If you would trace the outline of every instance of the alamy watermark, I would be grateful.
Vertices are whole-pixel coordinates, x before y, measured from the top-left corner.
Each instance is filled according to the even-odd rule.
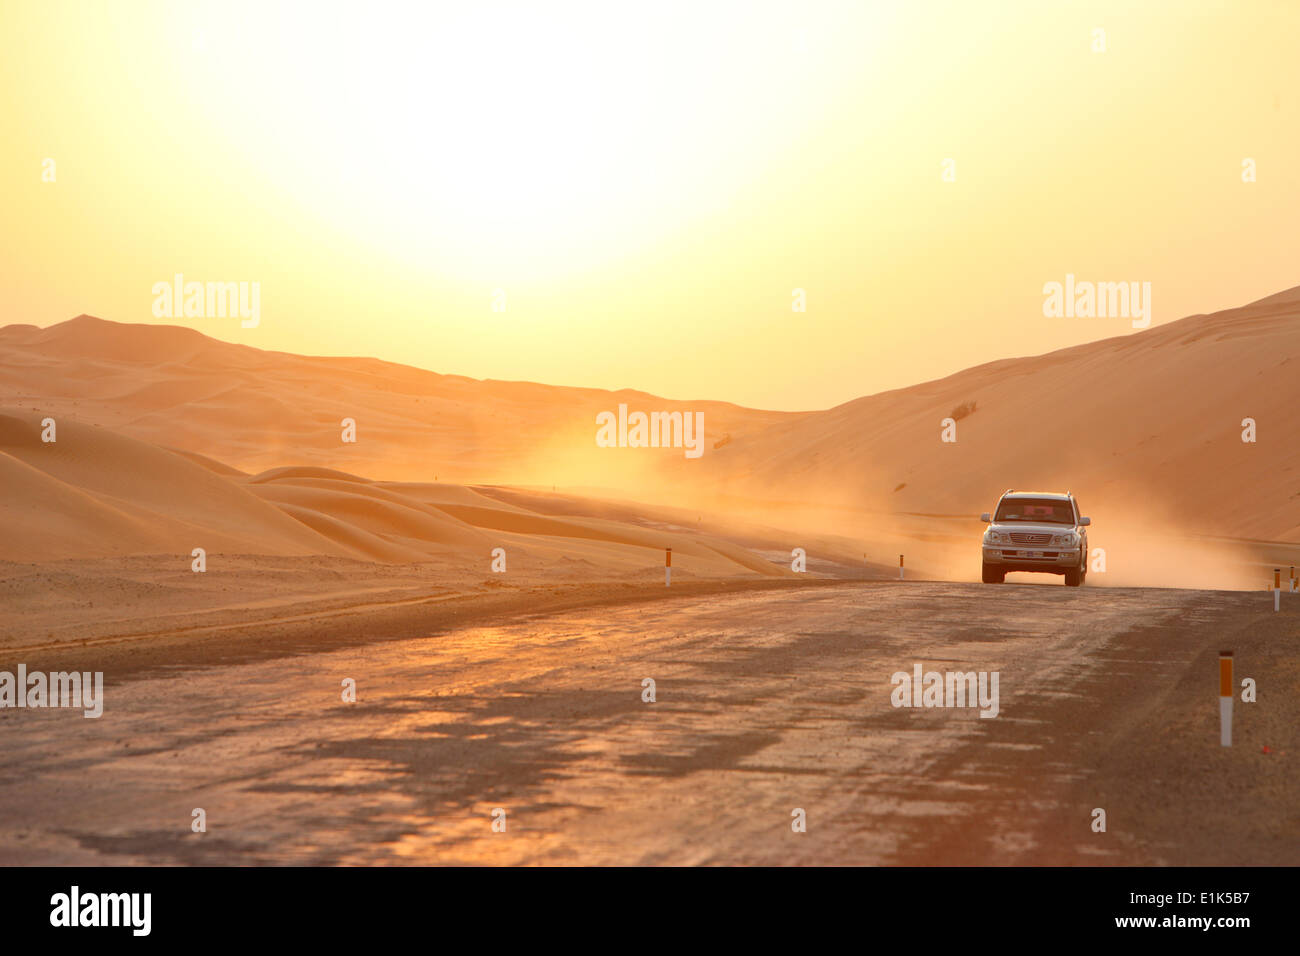
[[[129,927],[136,937],[148,936],[151,931],[151,893],[83,893],[78,885],[72,885],[69,893],[56,893],[51,898],[50,925],[56,927]]]
[[[891,694],[891,702],[894,707],[980,707],[980,718],[993,718],[999,714],[999,672],[922,672],[922,664],[916,663],[912,674],[900,671],[892,675],[890,683],[896,685]]]
[[[183,274],[177,272],[171,282],[159,281],[153,285],[152,292],[155,297],[152,308],[153,315],[158,318],[214,318],[239,317],[243,328],[256,328],[260,322],[260,282],[237,281],[211,282],[185,281]]]
[[[83,709],[85,718],[94,719],[101,717],[103,712],[103,672],[28,672],[25,664],[19,664],[17,672],[0,671],[0,708],[53,708],[66,707]]]
[[[1151,282],[1108,282],[1076,281],[1074,274],[1066,274],[1065,283],[1050,281],[1043,285],[1044,300],[1043,315],[1050,318],[1064,317],[1097,318],[1130,318],[1133,328],[1145,329],[1151,324]]]
[[[686,458],[699,458],[703,454],[704,412],[628,412],[627,404],[619,404],[617,415],[610,411],[602,411],[595,416],[598,428],[595,438],[597,446],[603,448],[650,448],[669,447],[684,448]]]

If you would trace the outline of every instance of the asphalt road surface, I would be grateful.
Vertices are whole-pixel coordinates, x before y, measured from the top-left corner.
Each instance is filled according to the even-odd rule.
[[[1056,580],[1042,585],[870,584],[663,599],[290,656],[233,655],[204,664],[159,665],[109,679],[102,719],[67,710],[0,710],[0,864],[938,864],[1297,863],[1296,635],[1300,596],[1275,616],[1266,593],[1062,587]],[[922,670],[999,673],[997,717],[981,718],[976,707],[893,707],[891,674]],[[1238,740],[1229,752],[1218,744],[1217,653],[1235,641],[1240,675],[1258,680],[1258,702],[1236,704]],[[355,679],[357,702],[344,703],[342,682]],[[1107,811],[1106,832],[1094,831],[1095,809]],[[192,831],[195,809],[204,811],[207,832]],[[646,678],[654,680],[655,701],[642,700]]]

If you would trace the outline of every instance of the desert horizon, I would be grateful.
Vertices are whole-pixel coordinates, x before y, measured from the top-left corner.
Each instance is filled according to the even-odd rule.
[[[7,452],[34,497],[76,492],[109,501],[67,541],[35,524],[25,536],[16,532],[33,502],[10,496],[3,559],[88,557],[162,547],[186,525],[211,546],[241,553],[310,553],[400,564],[458,552],[469,570],[491,552],[491,533],[519,534],[498,544],[543,544],[579,552],[598,539],[628,568],[650,562],[668,539],[632,525],[672,511],[681,530],[713,533],[701,555],[741,573],[782,574],[771,554],[799,547],[845,574],[885,574],[902,552],[926,578],[975,580],[967,538],[972,521],[1003,491],[985,478],[995,468],[1021,489],[1071,488],[1097,517],[1108,546],[1096,583],[1249,589],[1268,585],[1267,566],[1292,563],[1300,545],[1300,510],[1287,473],[1299,467],[1288,363],[1300,355],[1300,286],[1240,307],[1036,356],[1015,356],[813,413],[750,409],[720,400],[674,401],[633,389],[612,391],[475,379],[363,358],[301,356],[221,343],[193,328],[114,323],[84,315],[43,329],[22,323],[0,327]],[[38,439],[47,415],[71,442],[87,424],[101,430],[71,461]],[[1216,374],[1230,349],[1267,351],[1271,362],[1239,379]],[[659,434],[628,438],[628,418],[675,414]],[[1213,418],[1204,409],[1220,401],[1214,390],[1231,395],[1241,412]],[[1241,441],[1247,416],[1270,423],[1258,441]],[[1215,472],[1188,472],[1188,457],[1216,455]],[[689,574],[691,546],[678,536],[679,574]],[[750,549],[762,537],[767,556],[721,547],[723,538]],[[1039,429],[1009,449],[1002,432]],[[1199,395],[1188,395],[1175,382],[1206,381]],[[1133,374],[1156,358],[1162,377]]]

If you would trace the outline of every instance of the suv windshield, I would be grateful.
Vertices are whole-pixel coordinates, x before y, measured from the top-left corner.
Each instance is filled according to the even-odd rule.
[[[999,522],[1018,521],[1074,525],[1074,512],[1069,500],[1042,498],[1004,498],[1000,503],[994,521]]]

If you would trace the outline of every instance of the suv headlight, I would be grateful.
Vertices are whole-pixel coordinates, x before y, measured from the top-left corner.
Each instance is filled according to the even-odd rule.
[[[1053,545],[1069,547],[1078,546],[1080,539],[1075,533],[1071,532],[1054,536],[1052,540]]]
[[[986,543],[991,544],[1001,544],[1009,542],[1009,535],[990,530],[986,532],[985,539]]]

